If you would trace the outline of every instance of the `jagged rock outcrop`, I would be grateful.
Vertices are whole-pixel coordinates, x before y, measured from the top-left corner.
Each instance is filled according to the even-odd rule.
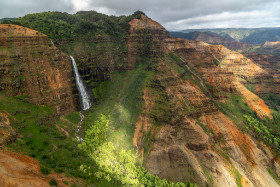
[[[271,112],[263,100],[247,89],[244,85],[257,77],[265,77],[270,76],[266,69],[239,53],[229,50],[222,46],[210,45],[201,41],[192,41],[166,36],[161,38],[156,35],[153,39],[160,43],[164,53],[158,61],[156,73],[156,78],[166,94],[171,108],[172,117],[171,121],[161,126],[154,125],[149,113],[157,98],[145,90],[143,98],[145,102],[144,109],[137,122],[133,141],[140,155],[144,158],[144,166],[152,173],[170,180],[196,183],[200,186],[235,186],[239,185],[248,186],[279,186],[266,169],[268,168],[279,169],[279,165],[274,159],[273,154],[267,146],[248,135],[243,133],[229,117],[222,113],[214,101],[225,102],[229,94],[239,94],[247,104],[253,110],[261,117],[270,116]],[[159,31],[151,31],[145,16],[140,19],[131,21],[131,29],[133,35],[137,34],[138,24],[141,31],[145,29],[147,33],[163,33],[162,27],[152,28]],[[145,137],[150,140],[147,147],[144,141]],[[172,58],[172,52],[179,58]],[[234,119],[236,116],[229,115]],[[206,90],[211,90],[211,94]]]
[[[48,105],[54,107],[56,114],[68,114],[74,111],[75,108],[72,93],[72,68],[70,58],[56,48],[51,42],[49,38],[45,35],[33,30],[19,26],[7,24],[0,24],[0,90],[5,92],[10,96],[23,96],[28,101],[34,104],[41,105]]]

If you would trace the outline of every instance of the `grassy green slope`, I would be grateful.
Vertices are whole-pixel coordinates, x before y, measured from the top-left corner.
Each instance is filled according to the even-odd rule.
[[[112,80],[104,82],[103,88],[100,92],[102,93],[102,97],[99,102],[92,107],[85,116],[84,122],[86,127],[92,124],[95,119],[101,114],[110,115],[110,121],[109,140],[115,143],[118,147],[120,146],[127,149],[133,149],[132,141],[134,130],[135,124],[139,115],[142,110],[143,101],[142,94],[147,82],[151,79],[154,74],[150,71],[146,71],[144,65],[140,65],[137,69],[127,72],[113,73]]]
[[[84,163],[94,165],[93,161],[86,156],[86,154],[77,147],[79,142],[74,137],[77,125],[79,121],[79,116],[77,112],[65,117],[57,118],[53,113],[52,109],[46,106],[35,106],[24,101],[24,97],[7,97],[4,93],[0,93],[0,112],[8,113],[13,128],[19,133],[19,137],[16,142],[9,144],[8,147],[19,153],[28,155],[39,160],[42,165],[43,170],[42,171],[45,175],[52,171],[59,173],[63,172],[67,176],[71,176],[79,178],[90,184],[98,184],[98,186],[108,186],[110,184],[102,180],[98,180],[93,176],[89,178],[87,175],[80,171],[80,166]],[[69,135],[61,132],[63,131],[67,131]]]

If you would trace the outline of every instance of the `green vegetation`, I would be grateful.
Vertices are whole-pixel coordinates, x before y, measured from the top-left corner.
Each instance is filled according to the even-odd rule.
[[[137,11],[133,14],[129,16],[110,16],[92,11],[80,11],[75,14],[71,14],[58,12],[47,12],[31,14],[26,15],[11,22],[12,23],[20,25],[37,30],[45,34],[54,42],[55,46],[65,53],[77,57],[76,62],[80,72],[85,82],[92,92],[95,100],[98,101],[102,95],[103,89],[103,82],[111,78],[111,70],[118,71],[122,71],[128,67],[128,50],[127,39],[129,35],[130,26],[129,23],[133,18],[139,18],[144,12]],[[145,42],[142,49],[147,51],[141,56],[145,56],[149,52],[148,43],[150,42]]]
[[[154,105],[149,114],[153,120],[154,122],[154,124],[160,124],[169,123],[171,119],[172,115],[171,108],[168,98],[165,91],[163,87],[160,86],[160,83],[155,77],[149,81],[147,85],[148,91],[149,89],[149,94],[151,94],[151,96],[156,97],[156,100]]]
[[[216,66],[219,66],[220,62],[219,60],[215,59],[213,59],[214,62]]]
[[[280,112],[280,98],[279,94],[274,94],[273,92],[269,92],[269,93],[262,96],[262,98],[266,103],[269,107],[270,108],[278,112]]]
[[[122,185],[145,186],[182,186],[180,187],[189,186],[196,186],[192,184],[188,185],[181,183],[176,183],[168,181],[159,178],[149,173],[143,168],[136,165],[136,159],[133,153],[122,148],[118,148],[111,142],[104,142],[107,140],[105,138],[107,133],[109,121],[104,115],[101,115],[93,125],[87,129],[84,141],[78,146],[84,151],[95,161],[96,165],[81,165],[80,169],[91,177],[92,173],[92,168],[96,168],[94,174],[97,178],[103,179],[116,185]]]
[[[205,167],[205,166],[201,164],[201,166],[203,170],[204,175],[206,176],[212,187],[213,185],[214,187],[214,181],[211,175]]]
[[[74,124],[58,118],[55,116],[52,109],[48,107],[38,106],[33,105],[27,102],[23,101],[21,97],[7,97],[4,93],[0,93],[0,112],[8,113],[11,125],[21,136],[13,143],[9,144],[9,147],[23,154],[26,154],[39,160],[42,165],[41,170],[42,174],[48,175],[52,171],[59,173],[64,172],[67,176],[71,176],[81,178],[90,184],[101,183],[102,186],[102,181],[98,181],[94,176],[90,178],[80,170],[80,165],[85,164],[95,164],[85,153],[78,148],[78,141],[74,137],[76,128]],[[66,135],[59,130],[63,129],[69,133],[70,137],[66,137]],[[70,116],[78,115],[74,113]]]
[[[18,18],[2,18],[1,20],[0,18],[0,23],[4,24],[8,24]]]
[[[247,89],[253,93],[255,92],[255,84],[247,84],[245,85]]]
[[[257,137],[261,139],[265,142],[273,147],[277,150],[279,151],[280,139],[278,134],[274,134],[273,130],[271,128],[267,127],[267,123],[269,122],[266,122],[266,124],[250,116],[246,115],[243,116],[246,118],[247,126],[248,131],[250,129],[254,131],[257,134],[256,138]],[[280,131],[276,131],[276,133],[278,132]],[[269,121],[269,119],[266,120]],[[279,127],[278,128],[279,130]]]
[[[233,174],[235,178],[235,181],[238,187],[242,187],[242,185],[241,180],[242,176],[235,167],[231,164],[232,168],[231,171]]]
[[[49,185],[52,186],[58,186],[58,185],[57,181],[53,178],[49,181]]]
[[[206,134],[211,135],[215,135],[213,131],[203,124],[198,121],[195,122],[200,126],[201,126],[202,130],[203,129]]]
[[[80,145],[79,143],[79,148],[83,150],[88,154],[89,154],[97,149],[96,148],[107,140],[107,133],[109,124],[109,120],[107,119],[105,115],[101,114],[100,118],[97,119],[97,121],[95,121],[94,125],[91,126],[85,133],[85,137],[82,143]]]
[[[105,33],[112,36],[116,39],[128,33],[130,27],[128,23],[131,20],[135,18],[139,18],[141,14],[145,13],[138,11],[130,16],[123,16],[117,17],[113,16],[109,16],[93,11],[81,11],[72,15],[67,13],[55,12],[45,12],[41,13],[29,14],[15,20],[13,19],[9,20],[9,24],[10,23],[21,25],[32,29],[37,30],[45,34],[51,38],[56,40],[63,39],[72,40],[83,35]]]
[[[155,182],[161,186],[187,186],[179,183],[168,182],[148,173],[145,169],[136,165],[136,160],[133,151],[126,151],[116,140],[115,144],[106,141],[106,133],[112,129],[108,127],[109,122],[103,114],[85,133],[85,139],[78,149],[78,142],[62,134],[58,129],[63,127],[69,129],[74,123],[79,122],[77,112],[65,117],[70,123],[56,119],[52,114],[52,110],[47,107],[35,106],[26,102],[22,102],[20,98],[14,98],[8,97],[1,93],[0,96],[0,111],[6,111],[14,115],[15,118],[11,118],[13,126],[17,128],[22,137],[15,142],[9,145],[13,149],[29,155],[39,160],[42,165],[41,172],[47,176],[51,170],[59,173],[64,172],[68,176],[72,176],[82,178],[89,184],[98,184],[98,186],[106,186],[126,184],[135,184],[130,181],[133,181],[140,185],[145,184],[145,186],[154,186]],[[50,185],[55,186],[57,181],[51,179]],[[123,169],[128,172],[123,176]],[[117,134],[122,136],[119,140],[123,137],[124,134]],[[74,138],[74,132],[70,133]],[[94,157],[88,157],[88,154],[92,155]],[[116,160],[119,164],[115,166]],[[130,141],[125,144],[132,144]],[[116,115],[112,118],[116,120]],[[110,135],[109,140],[112,140]],[[127,115],[120,115],[123,117]],[[128,101],[126,98],[124,101]],[[130,168],[133,170],[128,170]]]
[[[246,130],[245,125],[246,118],[245,120],[244,115],[249,115],[254,117],[258,117],[257,116],[256,112],[252,111],[252,110],[248,105],[243,99],[242,97],[233,93],[231,94],[230,94],[223,95],[227,97],[227,98],[226,102],[222,103],[218,103],[214,102],[216,105],[220,110],[222,112],[234,121],[237,126],[242,130]]]
[[[109,129],[110,135],[107,140],[117,143],[117,146],[120,146],[126,149],[133,149],[132,142],[133,134],[136,121],[142,110],[143,102],[142,94],[144,89],[148,81],[155,75],[150,71],[146,71],[146,65],[140,65],[137,69],[127,72],[116,72],[112,74],[112,80],[103,82],[104,88],[102,92],[102,98],[86,113],[83,125],[87,128],[92,125],[92,121],[96,121],[97,117],[103,114],[110,117],[110,125]]]
[[[277,175],[278,174],[269,168],[267,168],[267,170],[273,178],[279,185],[280,183],[280,177]]]
[[[93,91],[93,95],[96,100],[100,100],[102,98],[102,94],[104,90],[105,83],[103,82],[100,83],[96,85],[98,86],[94,86],[93,84],[93,88],[94,87],[92,91]]]
[[[40,172],[41,170],[42,174],[46,175],[50,174],[50,170],[47,168],[43,166],[41,166]]]
[[[73,112],[73,113],[67,116],[64,117],[69,120],[71,122],[75,124],[78,124],[80,120],[79,112]]]
[[[163,60],[167,65],[169,67],[177,73],[182,79],[186,79],[191,82],[200,87],[200,88],[204,93],[208,94],[208,90],[203,84],[207,85],[206,84],[201,82],[200,78],[189,69],[190,67],[191,66],[187,63],[189,62],[184,61],[178,56],[171,52],[170,51],[169,55],[165,56]]]

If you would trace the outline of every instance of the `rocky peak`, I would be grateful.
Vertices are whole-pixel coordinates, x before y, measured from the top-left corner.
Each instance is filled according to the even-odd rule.
[[[131,33],[141,30],[146,30],[150,32],[153,36],[155,38],[159,39],[163,39],[171,36],[169,34],[166,30],[162,25],[146,16],[147,15],[142,14],[141,15],[140,19],[134,19],[129,22],[130,26],[130,31]]]

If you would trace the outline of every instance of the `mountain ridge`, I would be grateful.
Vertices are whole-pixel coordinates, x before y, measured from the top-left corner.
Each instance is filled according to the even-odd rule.
[[[280,32],[280,28],[278,27],[274,27],[270,28],[231,28],[203,29],[190,29],[176,32],[187,33],[196,31],[201,32],[208,32],[216,34],[220,36],[221,37],[239,42],[241,42],[253,44],[259,44],[263,43],[267,41],[279,41]]]
[[[194,31],[196,32],[186,33],[174,32],[170,32],[172,36],[186,39],[199,41],[203,41],[210,44],[217,45],[222,45],[230,49],[238,51],[241,51],[248,48],[252,46],[251,44],[244,43],[235,41],[222,37],[221,37],[214,33],[204,32]]]

